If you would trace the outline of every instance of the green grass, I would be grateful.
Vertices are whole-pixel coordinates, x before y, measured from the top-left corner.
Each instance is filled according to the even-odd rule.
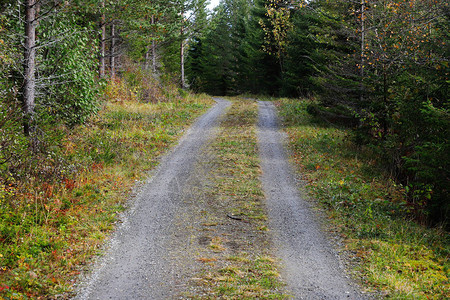
[[[307,101],[282,99],[278,103],[280,114],[284,120],[285,131],[288,133],[293,160],[306,180],[308,190],[312,196],[328,214],[332,223],[330,230],[337,232],[345,239],[346,244],[345,248],[356,263],[355,267],[363,276],[365,284],[375,290],[380,290],[392,299],[446,299],[450,298],[449,273],[449,234],[442,229],[425,227],[411,220],[405,197],[405,189],[393,181],[379,167],[375,156],[370,150],[355,146],[350,140],[348,130],[324,124],[306,113]]]
[[[146,175],[158,162],[157,158],[178,140],[190,123],[212,105],[212,101],[209,97],[188,95],[185,99],[174,98],[168,102],[156,103],[140,103],[133,99],[106,103],[100,113],[87,124],[71,130],[60,128],[64,135],[57,153],[39,162],[42,172],[52,170],[51,181],[46,180],[49,176],[27,178],[27,181],[16,181],[8,186],[0,201],[0,299],[53,298],[59,295],[70,295],[74,281],[85,265],[98,251],[113,227],[119,213],[125,209],[128,196],[136,181],[143,179]]]

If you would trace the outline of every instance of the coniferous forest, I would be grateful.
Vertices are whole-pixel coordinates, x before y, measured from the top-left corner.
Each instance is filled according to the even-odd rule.
[[[0,292],[16,290],[19,296],[55,295],[68,288],[49,275],[46,283],[38,282],[38,271],[30,273],[30,266],[39,265],[46,256],[56,261],[61,246],[52,246],[53,234],[33,229],[36,224],[56,228],[70,244],[72,220],[83,218],[71,195],[89,194],[94,198],[114,190],[115,186],[100,188],[93,181],[121,182],[127,177],[129,188],[137,177],[130,161],[150,153],[156,156],[172,143],[184,126],[212,105],[206,95],[223,96],[245,95],[254,98],[282,97],[306,101],[308,114],[330,126],[346,128],[349,140],[358,148],[370,149],[379,167],[394,183],[402,188],[408,218],[427,227],[441,226],[448,229],[450,172],[449,117],[450,4],[446,0],[223,0],[211,12],[208,8],[209,0],[67,0],[1,0],[0,5],[0,220],[0,276],[20,277],[23,282],[0,286]],[[124,207],[119,201],[108,208],[96,208],[99,236],[91,237],[94,249],[100,244],[102,232],[111,229],[104,223]],[[144,139],[151,149],[136,140],[143,132],[135,132],[133,136],[105,135],[106,131],[137,124],[156,136]],[[64,260],[68,278],[78,272],[74,265],[82,263],[94,250],[73,249],[73,257]],[[122,160],[130,169],[105,180],[106,167]],[[154,104],[153,111],[146,112],[141,104]],[[94,176],[98,170],[103,170],[102,180]],[[50,265],[43,273],[51,274],[54,266]],[[38,257],[29,261],[25,253]],[[150,162],[142,170],[153,167]],[[77,232],[89,231],[80,227]],[[67,216],[73,209],[74,217]]]

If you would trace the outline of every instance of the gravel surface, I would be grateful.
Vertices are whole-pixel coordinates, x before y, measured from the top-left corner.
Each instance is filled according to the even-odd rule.
[[[310,205],[301,197],[295,177],[287,158],[284,148],[285,136],[278,130],[277,117],[274,105],[268,102],[259,102],[259,128],[258,137],[260,148],[263,188],[266,194],[269,223],[273,236],[277,256],[282,260],[282,278],[294,299],[364,299],[363,295],[347,276],[338,256],[333,247],[322,232]]]
[[[185,188],[186,183],[197,160],[201,160],[200,150],[214,135],[219,118],[230,104],[227,100],[215,99],[217,104],[198,120],[189,130],[179,143],[161,162],[160,166],[139,193],[132,207],[123,218],[123,222],[114,234],[110,242],[106,254],[95,264],[93,272],[82,285],[76,299],[172,299],[176,297],[180,285],[185,284],[179,279],[183,271],[178,269],[171,259],[173,253],[183,253],[182,249],[176,243],[174,248],[173,238],[177,235],[175,220],[183,206],[181,193]]]

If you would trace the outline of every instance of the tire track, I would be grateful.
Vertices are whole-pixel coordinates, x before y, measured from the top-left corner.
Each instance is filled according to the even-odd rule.
[[[282,261],[282,276],[294,299],[360,299],[364,298],[357,288],[346,275],[337,255],[333,248],[320,230],[309,204],[301,198],[296,181],[284,149],[284,136],[278,129],[277,117],[274,105],[268,102],[259,102],[259,112],[258,137],[261,160],[263,188],[266,194],[270,228],[272,229],[274,242],[277,255]]]

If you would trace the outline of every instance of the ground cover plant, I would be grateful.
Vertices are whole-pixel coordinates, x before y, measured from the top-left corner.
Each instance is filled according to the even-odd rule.
[[[195,275],[195,282],[198,287],[196,293],[185,295],[189,298],[198,299],[287,299],[277,270],[278,266],[277,260],[273,256],[270,249],[270,234],[267,230],[267,217],[264,204],[264,196],[259,178],[260,172],[256,133],[257,105],[253,100],[234,99],[232,106],[222,122],[218,136],[206,150],[208,161],[204,163],[210,165],[209,186],[205,191],[206,195],[201,206],[201,226],[198,230],[201,234],[200,242],[206,246],[198,250],[197,260],[203,264],[199,273]]]
[[[284,121],[284,129],[288,135],[293,160],[307,183],[307,188],[312,198],[317,199],[320,207],[327,212],[332,224],[330,230],[340,234],[345,240],[345,251],[350,254],[365,283],[373,289],[378,290],[393,299],[448,299],[450,295],[449,274],[449,259],[450,249],[448,232],[439,227],[430,228],[413,221],[413,210],[406,199],[407,188],[392,181],[377,161],[377,156],[368,148],[355,146],[349,137],[349,131],[317,119],[307,113],[308,101],[283,99],[278,102],[279,112]]]
[[[129,84],[118,79],[110,82],[106,89],[106,98],[99,113],[84,125],[69,129],[62,125],[47,134],[54,140],[49,141],[44,150],[32,159],[26,153],[21,156],[26,165],[15,159],[20,172],[9,169],[9,176],[2,176],[0,192],[0,299],[43,299],[64,298],[69,296],[74,282],[86,263],[98,250],[113,227],[119,213],[125,209],[127,197],[135,183],[146,176],[148,170],[157,165],[158,157],[176,142],[190,123],[214,103],[209,97],[202,95],[193,96],[185,94],[181,97],[177,89],[161,90],[160,102],[153,103],[138,99],[138,95]]]

